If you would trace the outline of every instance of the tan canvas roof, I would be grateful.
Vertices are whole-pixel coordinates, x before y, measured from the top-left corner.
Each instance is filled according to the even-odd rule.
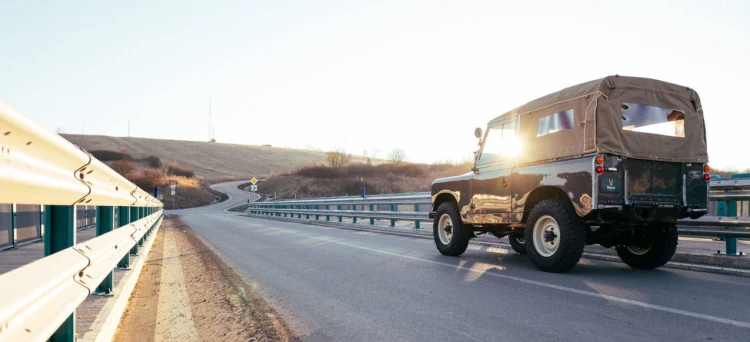
[[[594,152],[610,153],[628,157],[669,161],[708,162],[703,112],[698,94],[690,88],[652,79],[620,76],[609,76],[604,78],[572,86],[529,102],[492,120],[489,126],[516,114],[520,114],[519,133],[521,140],[522,152],[517,159],[518,164],[531,163],[549,159],[562,158]],[[634,103],[678,110],[685,113],[684,123],[685,137],[674,137],[623,130],[622,103]],[[539,119],[554,113],[573,109],[575,126],[555,133],[537,137]]]

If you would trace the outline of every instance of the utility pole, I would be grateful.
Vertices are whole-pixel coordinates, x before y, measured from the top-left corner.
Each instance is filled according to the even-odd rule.
[[[209,141],[211,141],[213,140],[212,131],[213,131],[212,126],[212,122],[211,103],[211,97],[209,97],[209,132],[208,130],[209,136]]]

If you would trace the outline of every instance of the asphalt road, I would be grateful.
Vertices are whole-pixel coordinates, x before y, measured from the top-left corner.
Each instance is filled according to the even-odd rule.
[[[633,270],[621,263],[583,260],[567,274],[550,274],[536,270],[526,257],[507,253],[504,249],[473,245],[462,257],[446,257],[439,254],[431,240],[254,218],[223,211],[228,207],[246,202],[251,194],[236,189],[236,182],[215,186],[233,196],[230,201],[202,208],[174,211],[216,250],[218,254],[250,282],[282,313],[298,335],[309,341],[399,340],[410,341],[522,340],[543,341],[576,340],[594,341],[609,340],[625,341],[666,340],[693,341],[723,340],[750,341],[750,278],[668,269],[649,271]]]

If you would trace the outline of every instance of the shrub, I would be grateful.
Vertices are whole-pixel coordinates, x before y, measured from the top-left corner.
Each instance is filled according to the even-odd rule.
[[[146,168],[140,173],[132,173],[129,177],[132,182],[145,191],[149,193],[153,190],[154,186],[158,186],[164,184],[164,178],[163,174],[159,171],[155,169],[150,168]]]
[[[162,165],[161,159],[157,156],[152,154],[145,158],[143,159],[148,163],[149,167],[155,168],[157,169],[161,167]]]
[[[94,151],[89,151],[95,158],[103,162],[107,161],[126,160],[132,160],[132,156],[126,151],[120,151],[120,152],[108,150],[92,150]]]
[[[334,168],[338,169],[348,165],[352,158],[351,154],[346,153],[344,149],[335,149],[332,151],[326,153],[326,159],[329,165]]]
[[[394,164],[400,164],[405,162],[407,158],[406,154],[401,148],[397,148],[392,150],[389,154],[389,160]]]
[[[167,175],[171,175],[184,177],[191,178],[195,175],[193,171],[191,170],[181,166],[175,163],[171,163],[167,165],[166,170]]]
[[[136,170],[134,163],[130,160],[114,160],[116,161],[111,161],[104,163],[107,165],[120,175],[126,176]]]

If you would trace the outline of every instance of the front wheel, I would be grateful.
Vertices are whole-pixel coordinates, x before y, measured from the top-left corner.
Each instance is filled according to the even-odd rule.
[[[618,255],[622,261],[633,268],[644,269],[654,269],[664,265],[674,256],[678,242],[678,232],[675,224],[658,224],[652,226],[648,235],[643,237],[638,243],[625,246],[625,245],[616,246],[616,250]]]
[[[525,230],[526,248],[529,256],[536,267],[544,271],[558,273],[567,271],[576,265],[582,256],[585,245],[585,231],[580,222],[579,218],[570,204],[558,200],[549,199],[540,202],[534,206],[527,221]]]
[[[456,206],[449,202],[444,202],[438,207],[433,225],[433,230],[434,240],[437,248],[441,254],[449,256],[458,256],[464,253],[468,246],[468,244],[473,232],[470,226],[463,224]]]

